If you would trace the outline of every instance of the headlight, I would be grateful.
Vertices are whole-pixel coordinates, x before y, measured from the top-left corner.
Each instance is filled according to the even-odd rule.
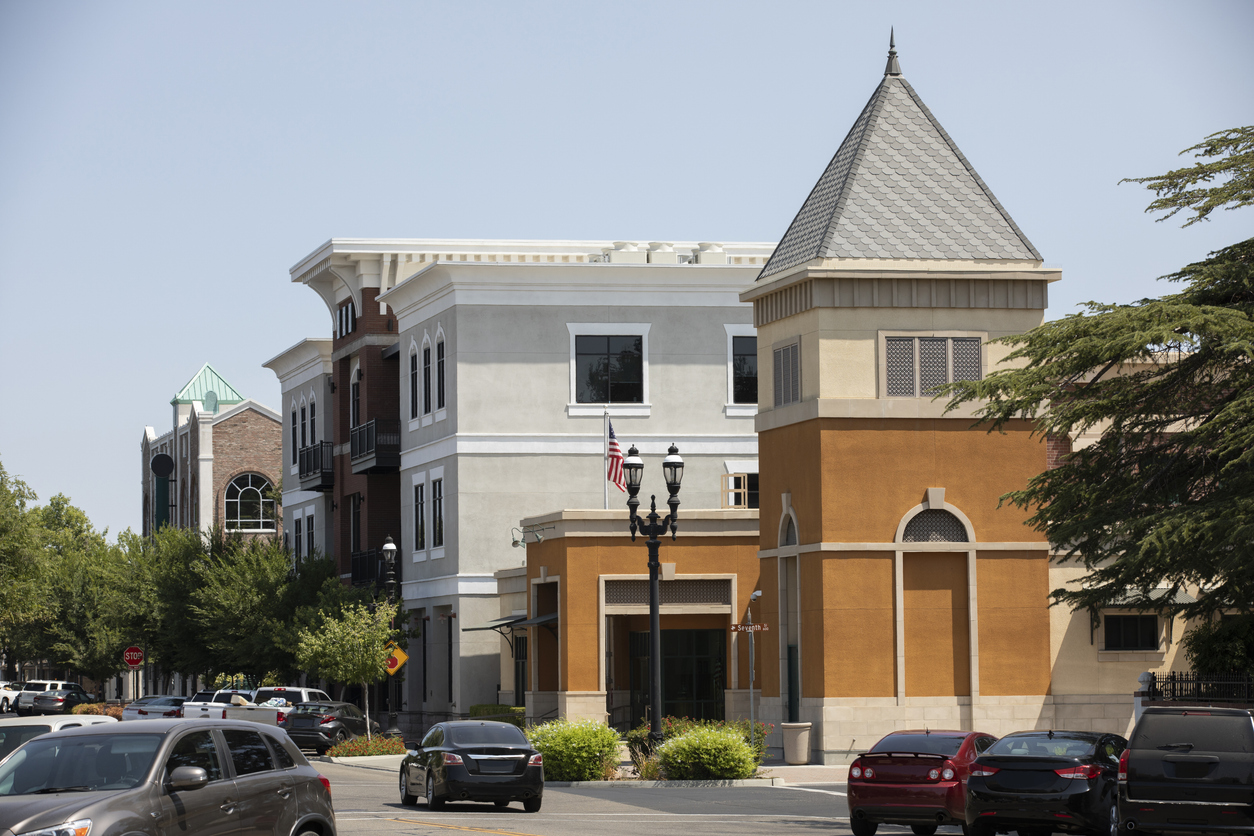
[[[91,819],[80,819],[56,826],[23,833],[16,836],[89,836],[92,825]]]

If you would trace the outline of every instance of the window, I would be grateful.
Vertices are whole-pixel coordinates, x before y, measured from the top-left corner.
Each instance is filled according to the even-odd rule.
[[[429,344],[424,343],[423,350],[423,414],[428,414],[432,411],[431,388],[431,350]]]
[[[410,397],[410,416],[412,420],[419,416],[418,373],[418,357],[416,351],[409,355],[410,364],[409,369]]]
[[[885,369],[884,390],[889,397],[927,397],[937,387],[956,381],[981,379],[980,337],[910,336],[887,336],[884,345]]]
[[[445,342],[441,340],[436,343],[437,359],[437,409],[445,409]]]
[[[431,494],[432,510],[432,546],[437,549],[444,546],[443,506],[443,479],[434,479],[431,484],[432,490]]]
[[[360,368],[353,375],[350,390],[350,427],[355,427],[360,425],[360,377],[361,379]]]
[[[309,558],[313,557],[315,550],[315,514],[311,512],[305,516],[305,526],[306,530],[305,535],[306,539],[305,550],[305,556]]]
[[[302,555],[302,518],[296,517],[293,522],[294,524],[293,541],[294,545],[293,554],[294,558],[299,559]]]
[[[596,336],[576,336],[575,379],[576,403],[644,403],[642,336],[594,335]]]
[[[311,445],[317,443],[318,437],[316,431],[316,401],[311,401],[309,405],[309,441]]]
[[[231,530],[275,530],[275,501],[265,495],[271,488],[270,482],[258,474],[242,474],[231,481],[226,489],[225,502],[226,529]]]
[[[795,343],[774,350],[773,374],[774,378],[774,406],[779,407],[800,401],[799,344]]]
[[[290,753],[286,750],[282,743],[276,738],[267,734],[263,736],[270,745],[271,748],[280,769],[287,769],[294,768],[296,764]]]
[[[223,776],[213,735],[210,730],[191,732],[177,741],[167,760],[165,768],[165,776],[167,780],[174,769],[181,767],[197,767],[205,770],[210,781],[220,780]]]
[[[758,500],[759,496],[758,491],[759,477],[758,473],[734,473],[722,475],[722,507],[728,508],[759,509]]]
[[[758,399],[757,368],[757,337],[733,336],[732,343],[733,404],[756,404]]]
[[[355,307],[351,299],[346,304],[337,309],[337,337],[342,338],[355,331],[356,323]]]
[[[226,741],[237,777],[272,770],[274,766],[269,750],[258,732],[225,728],[222,733]]]
[[[307,435],[307,412],[306,407],[302,406],[300,412],[300,447],[304,448],[308,446]]]
[[[416,483],[413,487],[414,537],[414,549],[420,551],[426,549],[425,510],[425,485]]]
[[[1159,648],[1157,615],[1105,615],[1105,650],[1148,650],[1155,651]]]
[[[291,414],[291,454],[292,458],[291,463],[294,466],[298,464],[298,415],[296,407],[293,406]]]

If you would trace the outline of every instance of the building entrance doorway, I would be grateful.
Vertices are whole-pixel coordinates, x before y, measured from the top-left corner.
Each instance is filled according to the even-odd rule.
[[[662,657],[661,666],[663,715],[705,720],[723,720],[725,715],[725,667],[727,634],[721,630],[661,630]],[[631,632],[629,640],[630,660],[631,726],[635,727],[645,721],[649,697],[649,632]]]

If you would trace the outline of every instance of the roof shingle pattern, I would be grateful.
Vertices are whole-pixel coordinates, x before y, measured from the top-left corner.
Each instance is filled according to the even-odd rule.
[[[1013,259],[1040,260],[1040,256],[904,78],[890,75],[884,78],[793,221],[759,279],[817,258],[973,259]]]

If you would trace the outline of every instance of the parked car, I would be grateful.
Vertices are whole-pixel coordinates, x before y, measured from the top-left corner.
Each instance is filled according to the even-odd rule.
[[[424,792],[429,810],[439,810],[446,802],[459,800],[491,802],[506,807],[511,801],[521,800],[527,813],[541,810],[544,782],[542,755],[532,747],[521,730],[512,724],[486,721],[455,721],[437,724],[430,729],[416,749],[408,751],[401,764],[399,778],[400,799],[403,806],[416,803],[415,789]]]
[[[0,761],[9,754],[30,739],[49,732],[84,726],[105,724],[118,722],[116,718],[103,715],[73,715],[68,717],[52,718],[27,719],[15,716],[0,718]]]
[[[879,824],[908,825],[918,836],[929,836],[941,825],[964,826],[965,820],[966,779],[974,759],[997,740],[993,735],[981,732],[928,730],[903,730],[887,735],[854,760],[849,769],[848,794],[851,829],[855,836],[874,836]]]
[[[253,691],[245,689],[223,689],[221,690],[211,690],[199,691],[184,704],[189,706],[236,704],[253,704]]]
[[[24,687],[24,683],[19,681],[11,682],[0,682],[0,713],[7,713],[15,707],[17,699]]]
[[[350,739],[366,734],[367,722],[365,714],[353,704],[344,702],[324,701],[301,703],[286,711],[286,717],[278,723],[300,747],[315,750],[322,754],[331,747]],[[377,732],[380,726],[377,721],[370,720],[371,732]]]
[[[53,732],[28,741],[0,764],[0,826],[13,833],[88,833],[92,836],[117,836],[139,832],[203,834],[249,832],[334,836],[336,829],[329,781],[312,768],[284,732],[244,722],[163,719],[149,722],[94,726]]]
[[[1119,814],[1127,830],[1149,833],[1254,832],[1254,720],[1248,710],[1215,707],[1175,708],[1153,706],[1146,708],[1135,726],[1118,765]]]
[[[81,695],[83,702],[92,702],[95,696],[86,694],[78,683],[61,681],[33,680],[24,683],[23,688],[17,700],[13,705],[14,710],[20,715],[26,715],[33,712],[35,698],[40,694],[47,691],[60,690],[74,691]]]
[[[30,713],[37,715],[70,713],[75,706],[89,702],[89,695],[80,689],[62,689],[42,692],[35,696]]]
[[[992,836],[996,832],[1013,829],[1023,836],[1047,836],[1052,832],[1100,834],[1114,836],[1118,833],[1117,784],[1118,764],[1128,741],[1117,735],[1092,732],[1052,731],[1015,732],[1000,739],[979,756],[969,772],[966,817],[970,836]]]
[[[291,706],[306,702],[333,702],[330,696],[320,689],[295,686],[262,687],[256,691],[252,699],[255,704],[262,705],[271,700],[278,699],[282,700]]]
[[[183,714],[182,706],[189,698],[180,696],[172,696],[153,695],[143,697],[132,702],[125,706],[122,712],[122,720],[156,719],[161,717],[176,718],[181,718]]]

